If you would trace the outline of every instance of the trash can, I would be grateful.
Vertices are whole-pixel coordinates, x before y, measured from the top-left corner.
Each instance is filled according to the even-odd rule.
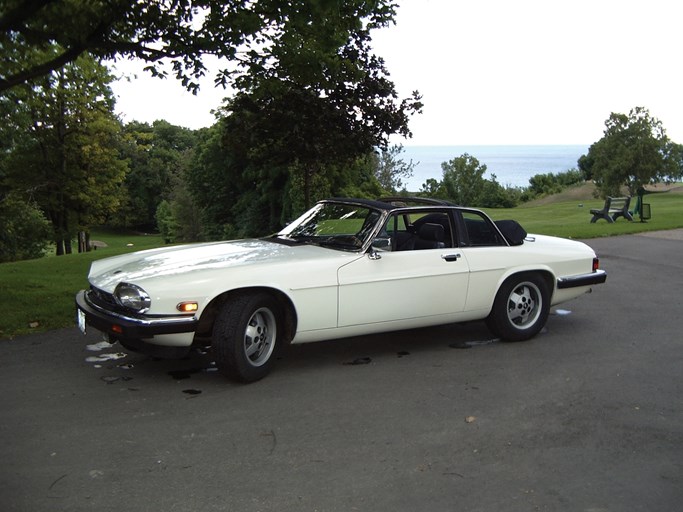
[[[651,207],[649,203],[643,203],[644,194],[645,195],[650,193],[641,186],[637,191],[637,199],[636,206],[634,210],[633,215],[638,215],[642,223],[651,218]]]
[[[651,205],[648,203],[642,203],[641,205],[641,209],[639,213],[639,214],[641,221],[650,220],[651,218]]]

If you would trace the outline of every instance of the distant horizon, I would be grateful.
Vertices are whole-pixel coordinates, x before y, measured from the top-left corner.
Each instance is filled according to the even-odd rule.
[[[521,187],[528,186],[530,177],[539,174],[564,172],[577,167],[578,160],[591,146],[586,144],[459,144],[455,145],[404,145],[401,158],[414,163],[413,175],[407,179],[405,184],[409,190],[419,190],[427,179],[440,179],[443,173],[442,164],[467,153],[474,158],[482,165],[486,166],[486,176],[488,180],[494,173],[500,184]]]
[[[531,147],[588,147],[595,142],[591,142],[589,143],[463,143],[443,144],[437,143],[423,144],[419,144],[397,143],[405,148],[410,147],[476,147],[480,146],[491,147],[525,147],[523,146]]]

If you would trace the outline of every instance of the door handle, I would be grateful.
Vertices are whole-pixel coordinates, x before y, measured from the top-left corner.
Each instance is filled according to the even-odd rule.
[[[456,261],[461,257],[461,253],[455,253],[453,254],[442,254],[441,257],[443,259],[447,262],[451,262]]]

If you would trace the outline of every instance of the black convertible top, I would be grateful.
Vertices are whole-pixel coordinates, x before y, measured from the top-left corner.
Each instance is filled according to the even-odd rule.
[[[327,199],[320,202],[333,202],[358,204],[361,205],[376,209],[389,211],[397,208],[399,206],[388,203],[380,201],[368,199],[354,198],[335,198]]]
[[[383,198],[376,200],[356,198],[340,198],[342,197],[328,199],[325,201],[337,202],[354,203],[377,209],[389,211],[399,208],[414,206],[457,206],[447,201],[438,199],[414,197],[406,197],[396,196]]]

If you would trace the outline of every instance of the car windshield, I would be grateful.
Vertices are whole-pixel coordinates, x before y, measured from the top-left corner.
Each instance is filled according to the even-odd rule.
[[[381,211],[365,206],[352,204],[326,202],[318,204],[276,235],[302,243],[314,244],[341,250],[357,250],[362,248],[368,240],[381,216]]]

